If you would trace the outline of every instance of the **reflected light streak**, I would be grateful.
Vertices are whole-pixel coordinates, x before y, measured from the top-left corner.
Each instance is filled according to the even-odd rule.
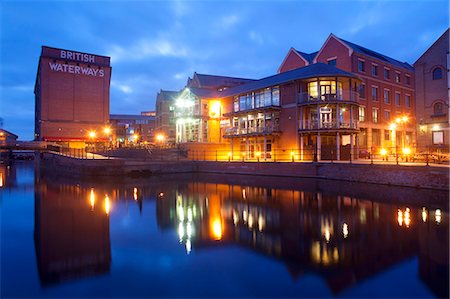
[[[348,226],[349,225],[345,223],[344,222],[343,227],[342,229],[344,238],[347,238],[349,233]]]
[[[185,244],[187,254],[191,254],[190,253],[192,250],[192,246],[191,241],[192,240],[188,239]]]
[[[180,242],[181,242],[185,234],[184,229],[183,223],[180,222],[178,228],[178,233]]]
[[[441,222],[442,217],[441,212],[441,210],[440,209],[436,209],[435,214],[435,220],[437,224],[440,224]]]
[[[215,239],[216,240],[221,240],[222,238],[222,225],[220,219],[215,219],[212,224],[212,230],[213,236]]]
[[[0,173],[0,187],[3,187],[4,186],[3,175],[4,174]]]
[[[105,212],[108,216],[109,215],[111,207],[110,202],[108,195],[105,195]]]
[[[248,227],[251,228],[253,227],[254,219],[252,214],[249,214],[248,219]]]
[[[238,224],[239,220],[238,211],[237,213],[234,209],[233,211],[233,222],[235,226]]]
[[[186,226],[186,234],[189,239],[192,235],[193,230],[192,225],[191,223],[187,223]]]
[[[265,225],[265,219],[261,216],[263,215],[259,215],[258,218],[258,228],[260,232],[264,229]]]
[[[398,208],[397,219],[399,226],[402,226],[403,222],[403,212],[399,209]]]
[[[404,222],[407,228],[408,227],[409,227],[411,222],[410,213],[410,209],[408,208],[406,208],[404,215]]]
[[[133,197],[136,202],[138,198],[138,189],[135,187],[133,190]]]
[[[94,210],[95,202],[95,195],[94,190],[95,189],[91,188],[90,193],[90,204],[92,212]]]
[[[424,206],[422,209],[422,218],[423,222],[426,222],[428,214],[426,209]]]

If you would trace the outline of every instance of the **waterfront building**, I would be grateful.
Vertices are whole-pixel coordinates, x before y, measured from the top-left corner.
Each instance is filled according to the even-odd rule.
[[[357,135],[357,142],[360,148],[373,152],[378,152],[380,148],[390,148],[394,152],[396,147],[410,147],[415,145],[415,104],[414,69],[410,64],[400,61],[366,48],[344,40],[331,33],[319,51],[308,54],[291,48],[279,68],[279,74],[296,68],[303,67],[320,62],[331,65],[355,75],[363,80],[359,84],[354,80],[352,89],[357,89],[359,94],[359,109],[358,113],[359,131]]]
[[[86,141],[106,141],[110,138],[103,132],[109,121],[110,79],[111,75],[110,57],[84,53],[43,46],[39,61],[35,85],[35,140],[59,142],[72,147],[84,147]]]
[[[254,81],[253,79],[239,78],[234,77],[200,74],[194,73],[193,77],[188,79],[186,86],[180,93],[175,102],[176,134],[176,139],[177,143],[197,142],[198,143],[223,143],[220,128],[221,115],[226,112],[218,99],[224,91],[234,86],[239,86]]]
[[[448,74],[449,68],[448,62],[449,56],[449,30],[447,29],[445,33],[441,35],[433,45],[428,48],[420,58],[414,63],[415,71],[416,97],[416,113],[418,122],[417,135],[418,151],[437,150],[448,152],[449,148],[449,96],[448,92],[449,80]]]
[[[4,146],[15,145],[17,140],[18,136],[4,129],[0,128],[0,146]]]
[[[171,145],[175,144],[176,136],[175,104],[175,102],[179,95],[179,92],[175,91],[167,91],[162,89],[158,92],[156,100],[155,130],[156,134],[160,134],[160,138],[168,144]]]
[[[117,114],[110,114],[110,124],[113,144],[117,146],[122,145],[126,146],[129,145],[134,145],[144,143],[153,143],[155,138],[155,116],[145,115],[148,113],[142,113],[139,115]]]

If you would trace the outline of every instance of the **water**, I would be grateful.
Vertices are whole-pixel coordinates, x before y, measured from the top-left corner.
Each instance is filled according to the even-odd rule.
[[[116,178],[112,181],[86,181],[39,173],[32,162],[20,162],[8,168],[0,164],[1,248],[1,297],[278,297],[401,297],[405,298],[448,297],[449,258],[448,193],[443,192],[315,180],[240,176],[200,175],[184,175],[143,178]]]

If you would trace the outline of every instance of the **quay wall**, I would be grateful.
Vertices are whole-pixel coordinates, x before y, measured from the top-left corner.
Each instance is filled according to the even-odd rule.
[[[79,159],[51,153],[41,153],[39,161],[42,169],[53,172],[59,172],[82,177],[114,176],[135,175],[139,176],[146,175],[182,173],[208,173],[290,177],[313,178],[337,180],[353,182],[378,184],[442,190],[449,190],[449,167],[430,166],[380,165],[340,163],[280,162],[261,163],[253,162],[226,162],[204,161],[137,161],[121,159],[102,159],[94,160]]]

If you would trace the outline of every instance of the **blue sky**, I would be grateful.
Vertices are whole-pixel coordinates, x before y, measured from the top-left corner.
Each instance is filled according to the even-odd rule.
[[[29,140],[33,138],[34,128],[34,85],[41,45],[111,56],[112,61],[111,100],[111,113],[137,114],[141,111],[154,110],[156,95],[160,89],[173,90],[181,89],[193,72],[253,78],[260,78],[274,74],[291,46],[305,52],[317,51],[331,32],[347,40],[400,60],[412,63],[448,28],[448,0],[400,1],[162,1],[16,1],[2,0],[0,4],[1,31],[0,98],[0,116],[4,121],[3,127],[19,135],[20,140]]]

